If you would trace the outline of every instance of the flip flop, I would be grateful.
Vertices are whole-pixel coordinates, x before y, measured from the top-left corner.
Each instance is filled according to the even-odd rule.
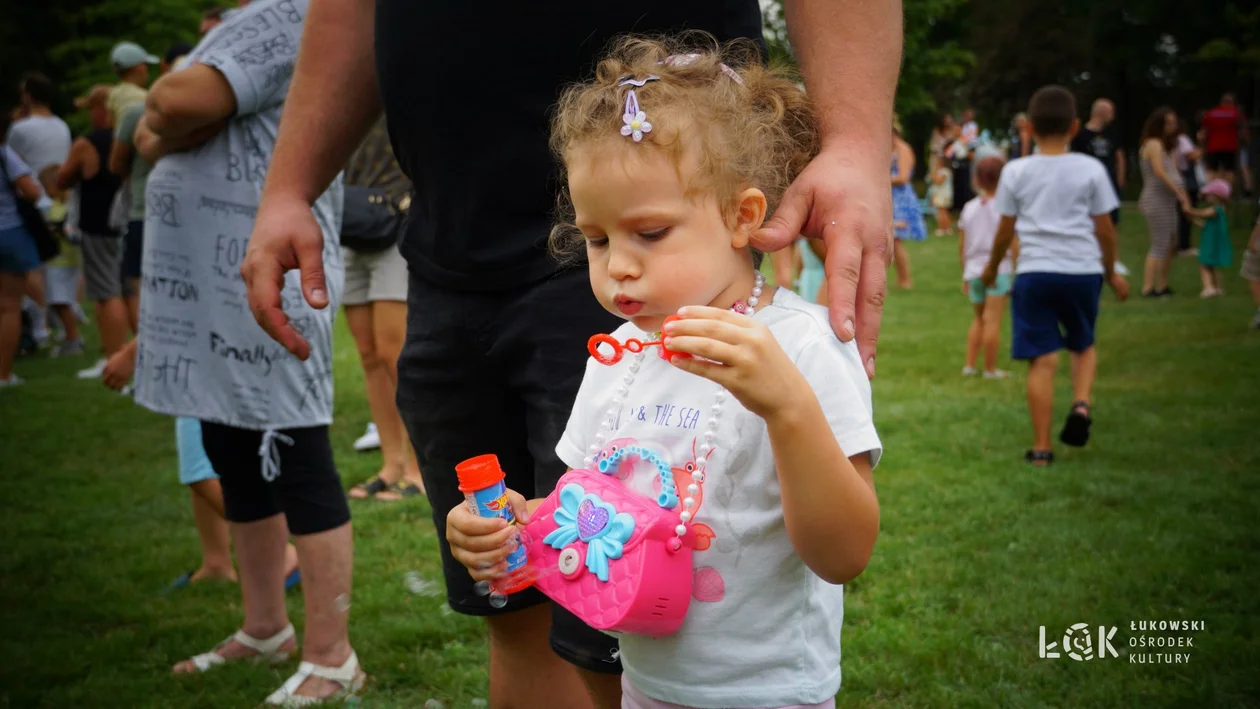
[[[390,486],[377,475],[374,475],[362,483],[356,485],[351,488],[351,493],[355,490],[362,490],[367,494],[362,498],[355,497],[347,495],[352,499],[372,499],[378,493],[387,490]]]
[[[1090,414],[1090,405],[1083,401],[1073,402],[1073,404],[1060,435],[1060,440],[1065,444],[1077,447],[1084,446],[1089,439],[1092,420]],[[1082,414],[1076,410],[1082,407],[1086,413]]]
[[[383,491],[398,495],[398,499],[381,498],[378,493],[374,499],[384,502],[394,502],[418,496],[422,496],[425,494],[420,487],[411,482],[401,478],[398,482],[390,486]]]
[[[301,575],[300,568],[296,568],[285,577],[284,586],[285,592],[300,584],[301,580]]]
[[[187,588],[191,583],[191,579],[196,570],[193,570],[185,573],[173,580],[162,592],[165,595],[181,589]]]

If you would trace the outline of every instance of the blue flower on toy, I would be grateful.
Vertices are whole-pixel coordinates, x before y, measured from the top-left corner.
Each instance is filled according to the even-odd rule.
[[[581,484],[571,483],[561,489],[559,497],[560,504],[553,513],[553,518],[558,527],[546,536],[543,541],[554,549],[561,550],[578,540],[588,545],[585,560],[586,567],[602,581],[607,582],[609,574],[609,560],[620,558],[635,526],[634,518],[630,514],[617,512],[615,508],[594,494],[587,494]]]

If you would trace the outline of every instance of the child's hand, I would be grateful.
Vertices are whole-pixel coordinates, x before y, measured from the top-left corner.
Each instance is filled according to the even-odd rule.
[[[981,278],[982,282],[987,288],[991,288],[995,284],[998,268],[990,264],[986,266]]]
[[[467,568],[475,581],[491,580],[506,572],[505,558],[516,548],[518,529],[500,517],[487,518],[476,515],[463,503],[450,510],[447,516],[446,538],[450,545],[453,557]],[[523,524],[529,522],[525,499],[514,491],[508,490],[509,503],[518,523]]]
[[[1122,302],[1127,299],[1129,292],[1129,287],[1126,279],[1122,276],[1118,274],[1113,274],[1109,281],[1109,285],[1115,294],[1118,301]]]
[[[970,295],[970,285],[968,279],[963,279],[961,283],[961,290],[963,295],[968,296]]]
[[[690,354],[702,359],[680,357],[670,360],[675,367],[719,383],[752,412],[767,419],[792,406],[809,386],[767,327],[748,316],[717,308],[702,306],[688,306],[679,310],[680,319],[667,324],[663,333],[665,347],[673,352]]]

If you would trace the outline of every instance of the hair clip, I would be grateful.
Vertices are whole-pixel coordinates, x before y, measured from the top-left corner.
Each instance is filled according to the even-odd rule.
[[[636,142],[641,142],[643,134],[652,132],[652,124],[648,122],[646,114],[640,107],[635,86],[640,88],[650,81],[660,80],[657,75],[650,75],[641,79],[630,77],[621,80],[617,86],[632,86],[627,93],[623,117],[623,125],[620,130],[621,135],[631,137]]]
[[[679,54],[671,55],[661,62],[662,65],[684,67],[693,63],[701,57],[701,54],[695,53]],[[724,63],[719,63],[720,70],[738,84],[742,86],[744,82],[737,72],[729,66]]]

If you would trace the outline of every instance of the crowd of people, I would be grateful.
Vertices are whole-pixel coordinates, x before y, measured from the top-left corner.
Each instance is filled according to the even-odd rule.
[[[840,12],[806,8],[790,20],[805,84],[754,59],[762,22],[757,4],[590,6],[560,25],[528,14],[496,19],[495,36],[456,73],[436,71],[465,25],[487,31],[481,13],[393,0],[309,9],[306,0],[255,0],[204,15],[197,45],[175,44],[160,58],[122,41],[106,57],[117,82],[93,86],[75,101],[91,128],[77,139],[54,113],[55,84],[38,73],[22,78],[20,110],[3,112],[0,199],[0,384],[11,386],[25,318],[37,343],[49,321],[60,324],[59,356],[83,354],[78,302],[92,301],[102,356],[79,375],[131,393],[140,406],[169,415],[202,549],[202,564],[172,582],[172,589],[212,578],[240,583],[242,626],[213,648],[173,664],[174,673],[204,672],[239,660],[303,662],[266,703],[299,707],[358,693],[366,677],[349,637],[353,561],[350,499],[393,501],[428,496],[451,609],[487,619],[491,706],[655,708],[685,706],[832,707],[838,688],[843,585],[866,568],[879,527],[873,472],[883,449],[873,421],[870,381],[889,265],[899,288],[912,289],[911,244],[928,238],[958,233],[961,291],[973,308],[962,374],[1002,380],[997,348],[1009,299],[1013,317],[1012,358],[1027,361],[1032,465],[1053,463],[1053,389],[1060,349],[1071,355],[1073,399],[1058,440],[1076,447],[1088,442],[1096,361],[1095,324],[1103,284],[1128,297],[1115,234],[1128,167],[1110,101],[1097,100],[1083,125],[1069,90],[1046,86],[998,140],[969,109],[940,119],[921,167],[891,107],[900,16],[890,10],[849,24]],[[678,523],[671,541],[695,557],[695,600],[681,629],[665,637],[600,633],[587,613],[534,587],[497,601],[487,592],[520,542],[518,527],[473,513],[454,472],[459,462],[487,452],[499,457],[516,521],[526,525],[566,472],[612,466],[621,485],[655,500]],[[1152,238],[1141,293],[1163,298],[1178,238],[1198,221],[1204,298],[1222,293],[1221,270],[1232,265],[1227,222],[1236,178],[1249,190],[1243,117],[1228,94],[1192,139],[1175,113],[1161,108],[1146,122],[1138,155],[1144,215]],[[360,447],[382,449],[380,471],[343,492],[328,434],[333,412],[333,321],[342,307],[362,365],[372,422]],[[588,357],[587,339],[597,332],[662,348],[613,368]],[[733,507],[703,494],[706,475],[732,480],[753,503]],[[573,536],[587,544],[614,529],[588,503]],[[1242,262],[1260,311],[1260,224]],[[287,613],[284,592],[300,583],[306,613],[301,643]],[[669,38],[615,37],[684,25],[705,31]],[[436,19],[451,31],[419,43],[412,30]],[[769,252],[779,285],[766,287],[759,267]],[[749,550],[776,578],[739,564]],[[626,535],[602,553],[615,564],[630,536]],[[672,495],[660,465],[681,476]]]

